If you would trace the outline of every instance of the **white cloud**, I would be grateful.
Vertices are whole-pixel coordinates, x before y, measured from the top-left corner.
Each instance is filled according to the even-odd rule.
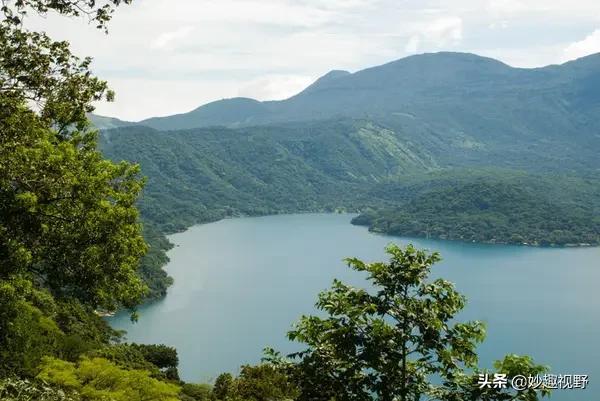
[[[600,29],[597,29],[582,40],[572,43],[566,47],[563,51],[562,61],[567,61],[572,60],[586,56],[592,54],[600,52]]]
[[[488,3],[488,7],[492,14],[506,16],[506,15],[515,14],[527,10],[527,6],[523,2],[519,0],[490,0]]]
[[[298,93],[304,89],[314,81],[315,77],[290,75],[273,75],[258,78],[251,81],[241,88],[238,93],[239,96],[263,100],[280,100],[288,98]]]
[[[159,35],[153,43],[153,47],[158,48],[164,48],[172,42],[178,40],[183,39],[189,36],[195,29],[191,26],[184,26],[174,31],[166,32]]]
[[[411,36],[407,43],[405,47],[405,51],[408,53],[416,53],[419,49],[420,43],[421,41],[419,36],[417,35],[413,35],[415,36]]]
[[[417,25],[415,29],[417,32],[410,36],[405,47],[405,53],[414,53],[424,49],[429,51],[442,49],[459,45],[463,38],[463,22],[461,18],[453,16],[451,17],[442,17],[431,20],[421,24]]]
[[[421,0],[417,1],[399,0],[136,0],[129,6],[120,7],[109,25],[110,35],[104,35],[81,19],[66,19],[61,17],[33,18],[28,22],[32,28],[46,30],[53,38],[71,41],[75,54],[94,57],[93,70],[117,91],[117,102],[99,105],[99,112],[126,119],[135,119],[186,111],[213,100],[241,95],[264,99],[285,98],[300,90],[313,79],[333,69],[356,70],[381,64],[413,53],[446,50],[473,52],[495,57],[516,66],[537,66],[558,62],[596,51],[597,32],[586,39],[584,35],[600,27],[600,0]]]
[[[439,47],[459,44],[463,37],[463,22],[461,18],[457,17],[444,17],[432,21],[426,28],[424,32],[425,40],[429,41]]]
[[[496,21],[491,23],[489,26],[490,29],[507,29],[509,26],[509,22],[506,20],[499,20],[501,21]]]

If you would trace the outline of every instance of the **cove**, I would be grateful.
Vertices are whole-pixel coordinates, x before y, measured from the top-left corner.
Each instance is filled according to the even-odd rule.
[[[285,333],[301,315],[313,313],[317,293],[328,287],[334,277],[364,287],[364,282],[359,274],[347,268],[341,259],[353,256],[369,261],[385,260],[384,248],[388,243],[407,244],[440,252],[443,260],[433,268],[434,276],[452,280],[469,301],[459,320],[479,319],[488,323],[488,338],[479,348],[482,366],[487,366],[507,353],[530,354],[537,362],[549,365],[553,374],[589,374],[589,390],[556,390],[551,399],[562,401],[589,399],[600,391],[600,318],[600,248],[554,249],[478,244],[393,237],[369,233],[364,227],[351,226],[349,214],[301,214],[229,219],[194,227],[169,237],[176,246],[168,253],[171,261],[165,269],[176,280],[165,299],[141,307],[139,323],[132,324],[125,312],[108,319],[113,327],[127,331],[127,341],[166,344],[178,348],[182,380],[207,383],[223,372],[237,372],[240,365],[259,362],[264,347],[269,346],[288,353],[299,347],[286,341]]]

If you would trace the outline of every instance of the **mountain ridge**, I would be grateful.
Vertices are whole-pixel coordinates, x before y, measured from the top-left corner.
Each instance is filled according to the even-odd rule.
[[[147,118],[135,123],[163,130],[185,129],[219,125],[233,127],[268,124],[289,121],[299,121],[321,119],[341,116],[362,118],[369,114],[388,113],[392,107],[405,108],[412,103],[422,103],[424,94],[446,97],[452,94],[452,89],[461,88],[460,93],[476,96],[492,96],[513,91],[531,91],[535,94],[545,93],[551,90],[560,91],[563,86],[572,83],[582,86],[577,80],[590,78],[590,72],[600,67],[600,54],[595,54],[561,64],[532,68],[513,67],[492,58],[480,56],[471,53],[439,52],[414,55],[351,73],[341,70],[333,70],[325,74],[299,93],[283,100],[275,101],[260,101],[249,98],[237,97],[209,102],[190,111],[169,116]],[[371,100],[384,90],[383,102],[372,104]],[[112,128],[116,119],[112,119],[113,125],[105,126],[100,122],[97,126],[101,128]],[[386,109],[384,102],[390,104]]]

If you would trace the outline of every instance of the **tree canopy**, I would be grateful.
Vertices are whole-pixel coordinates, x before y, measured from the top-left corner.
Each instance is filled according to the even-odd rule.
[[[114,163],[105,159],[97,149],[96,134],[88,125],[86,114],[93,109],[92,101],[113,98],[106,84],[91,74],[89,58],[81,60],[72,54],[68,42],[55,42],[44,33],[27,31],[25,17],[32,12],[44,14],[54,12],[67,16],[87,15],[103,29],[115,6],[129,1],[5,0],[1,2],[0,37],[0,264],[0,374],[32,375],[43,356],[59,356],[70,359],[109,342],[116,334],[93,313],[94,309],[134,308],[148,291],[136,272],[146,249],[135,204],[143,184],[138,167],[127,163]]]
[[[455,290],[453,284],[443,279],[428,280],[432,265],[441,259],[437,253],[429,254],[410,245],[403,249],[396,246],[387,247],[390,262],[367,263],[355,258],[346,260],[351,268],[366,275],[371,290],[353,287],[336,280],[331,289],[320,293],[316,307],[325,314],[317,316],[303,316],[288,336],[291,340],[306,344],[306,349],[291,355],[292,361],[283,362],[271,353],[270,359],[284,367],[300,389],[299,400],[348,400],[413,401],[426,397],[431,400],[536,400],[548,394],[547,390],[526,390],[518,393],[509,387],[502,389],[489,389],[476,386],[479,371],[476,346],[486,338],[484,325],[477,321],[462,323],[455,322],[456,315],[465,307],[465,298]],[[543,373],[546,368],[534,364],[529,357],[509,356],[496,364],[500,372],[509,376]]]

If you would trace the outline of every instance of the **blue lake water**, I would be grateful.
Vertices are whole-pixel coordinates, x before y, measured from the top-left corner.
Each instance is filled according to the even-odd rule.
[[[187,381],[204,382],[212,380],[221,372],[237,372],[240,365],[259,362],[264,346],[271,346],[285,352],[298,348],[286,340],[285,333],[300,315],[311,313],[318,292],[328,287],[334,277],[358,285],[364,284],[359,275],[346,267],[341,259],[352,256],[371,261],[385,260],[384,248],[388,243],[408,244],[441,252],[443,260],[433,268],[434,274],[455,282],[459,291],[468,296],[468,306],[459,318],[484,320],[488,326],[488,339],[480,347],[481,364],[485,366],[509,353],[529,354],[538,362],[549,365],[554,374],[588,374],[590,382],[588,390],[557,390],[551,400],[591,400],[600,390],[600,248],[550,249],[413,239],[376,235],[350,224],[351,215],[303,214],[231,219],[193,227],[169,238],[177,246],[168,253],[171,261],[166,268],[175,281],[165,299],[140,308],[140,322],[132,324],[125,313],[109,319],[114,328],[128,330],[127,340],[143,343],[162,343],[176,347],[179,351],[181,376]]]

